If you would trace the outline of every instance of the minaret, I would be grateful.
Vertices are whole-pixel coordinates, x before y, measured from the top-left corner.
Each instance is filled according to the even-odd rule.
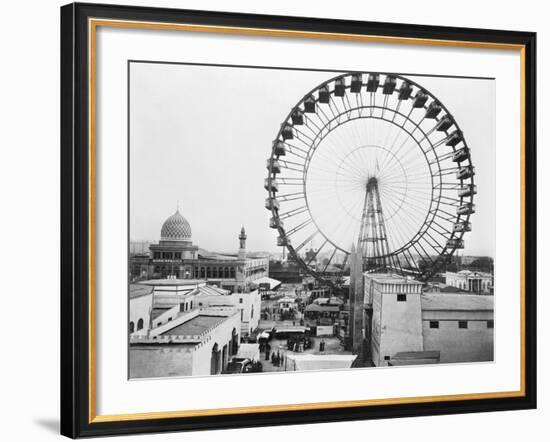
[[[246,241],[247,237],[244,226],[242,226],[239,236],[239,244],[238,259],[240,259],[244,260],[246,256]]]

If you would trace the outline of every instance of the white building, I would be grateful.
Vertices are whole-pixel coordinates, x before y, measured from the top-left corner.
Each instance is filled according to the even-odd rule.
[[[153,299],[153,291],[152,287],[145,286],[138,284],[130,284],[129,291],[129,302],[130,306],[129,311],[129,334],[146,335],[151,327],[151,315]]]
[[[365,274],[365,305],[372,305],[371,336],[371,349],[372,361],[376,366],[387,365],[392,356],[399,352],[410,351],[423,351],[423,343],[421,313],[421,303],[422,283],[397,276],[387,275],[375,275]]]
[[[362,330],[362,338],[369,348],[372,361],[375,366],[412,364],[420,361],[424,363],[441,362],[476,362],[493,360],[493,324],[493,297],[459,293],[422,293],[423,283],[395,275],[364,273],[363,277],[364,287],[364,310]]]
[[[480,293],[490,293],[492,289],[493,283],[492,284],[493,279],[492,274],[467,270],[463,270],[456,273],[452,272],[445,272],[445,283],[450,286],[471,292]]]
[[[173,320],[151,330],[149,336],[132,334],[130,338],[129,364],[130,378],[147,378],[177,376],[202,376],[221,373],[226,367],[232,356],[237,353],[240,339],[239,332],[240,326],[239,313],[233,309],[228,311],[195,309],[189,312],[182,313]]]
[[[186,312],[197,308],[202,309],[212,307],[238,310],[241,323],[240,330],[244,337],[258,328],[261,308],[261,296],[257,290],[247,293],[236,293],[206,284],[204,280],[178,279],[162,279],[145,281],[139,284],[133,284],[134,290],[144,286],[152,292],[152,296],[149,301],[150,307],[150,321],[146,321],[145,327],[154,328],[172,320],[181,308],[181,312]],[[137,300],[131,303],[130,309],[133,316],[138,315],[135,311],[138,304]],[[147,334],[146,330],[139,334]]]
[[[200,293],[196,298],[199,308],[214,307],[219,307],[234,308],[239,312],[240,322],[241,336],[247,336],[258,328],[261,309],[261,296],[258,290],[248,293],[233,293],[220,289],[206,286],[200,289]]]
[[[421,296],[422,316],[423,351],[429,351],[436,350],[440,352],[440,362],[492,361],[494,356],[493,343],[494,320],[493,311],[493,296],[486,296],[455,294],[425,294]]]
[[[145,281],[140,284],[132,284],[130,290],[129,330],[130,334],[130,377],[135,378],[152,377],[208,375],[221,373],[238,350],[241,335],[247,335],[257,328],[261,309],[261,299],[258,291],[247,293],[235,293],[212,286],[208,286],[205,281],[186,279],[164,279]]]

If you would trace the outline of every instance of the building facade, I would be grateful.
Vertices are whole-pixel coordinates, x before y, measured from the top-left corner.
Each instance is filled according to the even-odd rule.
[[[191,280],[163,279],[165,280],[152,280],[130,285],[130,305],[129,320],[130,346],[129,350],[130,364],[130,378],[178,376],[199,376],[222,373],[227,366],[232,357],[237,353],[244,324],[247,331],[253,326],[249,317],[245,317],[239,305],[249,305],[240,302],[237,297],[255,299],[253,294],[236,294],[216,287],[208,286],[205,281]],[[259,303],[258,291],[254,292]]]
[[[129,322],[128,326],[129,334],[146,335],[151,327],[151,316],[153,301],[153,288],[139,284],[130,284],[129,291]]]
[[[372,364],[376,366],[398,365],[441,362],[445,363],[491,361],[494,356],[494,341],[493,296],[479,296],[479,294],[457,293],[426,292],[424,284],[411,278],[387,273],[372,273],[363,271],[361,250],[352,249],[350,256],[350,314],[348,335],[353,352],[358,355],[358,366]],[[487,285],[479,283],[482,289]]]
[[[387,365],[392,356],[400,352],[423,351],[421,304],[422,283],[393,275],[371,275],[365,276],[365,303],[372,308],[371,324],[366,330],[371,330],[370,351],[372,363],[376,366]]]
[[[238,313],[234,310],[229,311],[217,310],[204,310],[194,309],[159,327],[154,334],[148,336],[136,335],[131,335],[129,357],[130,378],[145,378],[179,376],[200,376],[220,374],[225,370],[232,356],[237,353],[240,339],[239,334],[240,325]]]
[[[487,294],[492,293],[493,287],[493,276],[489,273],[466,270],[463,270],[458,272],[447,272],[444,274],[445,278],[445,284],[460,289],[470,292]]]
[[[423,283],[391,274],[374,274],[364,273],[365,310],[372,309],[370,324],[366,324],[370,315],[365,314],[363,328],[367,333],[362,337],[369,342],[372,363],[376,366],[394,365],[394,361],[404,354],[412,355],[416,354],[420,358],[426,358],[426,354],[437,354],[437,362],[446,363],[492,361],[494,356],[493,317],[493,297],[459,293],[423,293]]]
[[[269,275],[269,257],[265,255],[257,255],[246,252],[246,242],[247,236],[243,226],[238,236],[239,242],[239,248],[237,254],[225,254],[208,252],[200,249],[192,241],[192,233],[191,226],[178,210],[163,223],[159,242],[149,246],[149,253],[140,253],[130,254],[129,265],[129,273],[130,281],[134,282],[143,280],[172,278],[179,279],[202,279],[225,289],[238,292],[249,291],[255,281]]]

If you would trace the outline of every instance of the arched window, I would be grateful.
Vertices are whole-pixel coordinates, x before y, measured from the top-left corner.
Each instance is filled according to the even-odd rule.
[[[218,272],[220,278],[223,278],[224,277],[223,268],[224,267],[219,267]]]
[[[200,268],[196,267],[194,269],[194,275],[195,279],[198,279],[199,277],[199,269]]]
[[[205,277],[205,268],[203,267],[201,267],[200,272],[200,277],[203,278]]]
[[[235,278],[235,268],[233,267],[231,267],[230,272],[231,278]]]
[[[132,320],[129,324],[129,334],[134,333],[135,329],[134,321],[133,323]]]
[[[254,316],[254,305],[251,305],[251,320]]]
[[[137,323],[137,330],[139,330],[143,329],[144,322],[143,319],[140,318]]]
[[[213,267],[212,272],[212,276],[213,278],[217,278],[218,276],[218,269],[217,267]]]
[[[226,267],[224,269],[224,278],[229,278],[229,269],[230,268]]]
[[[212,276],[211,273],[211,268],[209,267],[207,267],[206,272],[206,277],[209,278]]]

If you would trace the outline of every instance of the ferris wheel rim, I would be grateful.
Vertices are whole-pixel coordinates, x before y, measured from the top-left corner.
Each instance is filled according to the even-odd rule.
[[[435,95],[413,80],[399,74],[379,72],[370,72],[362,71],[360,72],[349,72],[338,75],[323,82],[312,89],[293,107],[285,119],[277,135],[276,140],[280,140],[284,126],[289,123],[294,112],[304,105],[305,100],[312,97],[317,105],[319,100],[313,97],[314,92],[318,91],[339,79],[350,77],[356,74],[364,75],[375,74],[393,77],[414,86],[423,93],[428,95],[433,101],[438,103],[445,115],[450,117],[452,122],[450,127],[455,126],[458,133],[465,148],[469,149],[468,144],[458,123],[452,114],[448,109]],[[392,251],[391,255],[397,255],[407,248],[411,248],[411,243],[419,241],[429,230],[439,209],[441,195],[443,188],[440,170],[440,184],[438,197],[436,208],[428,224],[424,223],[413,237],[403,246],[398,249]],[[320,276],[319,273],[310,268],[299,256],[293,245],[287,243],[286,247],[296,260],[299,263],[310,273],[314,275]],[[319,232],[329,242],[335,247],[335,253],[337,249],[345,254],[346,260],[350,252],[338,246],[328,237],[324,234],[317,224],[308,206],[309,216]],[[456,250],[458,246],[448,247],[448,241],[436,258],[436,263],[441,260],[451,256]],[[472,175],[464,179],[457,179],[457,186],[464,186],[464,184],[475,187],[475,183],[474,176]],[[433,174],[431,165],[428,161],[432,183],[432,194],[430,200],[430,208],[426,216],[426,220],[428,220],[434,201],[433,193],[436,186],[433,183]],[[461,214],[454,214],[455,223],[462,221],[469,224],[471,213],[465,215]],[[462,240],[466,231],[457,232],[453,231],[449,233],[449,240],[455,239]],[[433,151],[436,153],[437,164],[439,168],[441,161],[429,138],[427,138]],[[303,185],[303,193],[307,203],[306,178],[304,174]],[[473,167],[471,155],[469,153],[465,161],[468,167]],[[279,218],[278,210],[272,207],[271,212],[274,218]],[[286,234],[285,229],[281,227],[277,227],[280,236],[284,237]],[[423,148],[414,137],[410,135],[426,158]],[[275,179],[275,174],[274,174],[270,165],[268,178]],[[268,190],[270,199],[276,199],[275,191]],[[330,133],[342,124],[340,124],[326,133],[322,138],[323,139]],[[275,152],[275,148],[273,147],[270,158],[276,157]],[[410,120],[407,116],[407,120],[414,124],[418,127],[420,123],[416,124],[414,120]],[[473,204],[473,194],[469,196],[469,203]],[[387,108],[384,105],[384,109],[397,113],[395,109]],[[457,163],[457,168],[461,167],[462,160]],[[455,147],[452,145],[452,152],[456,152]],[[307,163],[307,168],[309,168],[311,158]],[[329,90],[331,97],[335,92]],[[345,85],[345,89],[349,89],[351,86]],[[351,120],[346,120],[343,125]],[[461,202],[465,197],[460,197]],[[429,258],[429,254],[424,250],[424,251]],[[316,146],[317,149],[322,140]],[[447,129],[444,134],[448,135]],[[380,118],[382,120],[389,121],[383,118]],[[309,151],[308,152],[308,158],[310,158]]]

